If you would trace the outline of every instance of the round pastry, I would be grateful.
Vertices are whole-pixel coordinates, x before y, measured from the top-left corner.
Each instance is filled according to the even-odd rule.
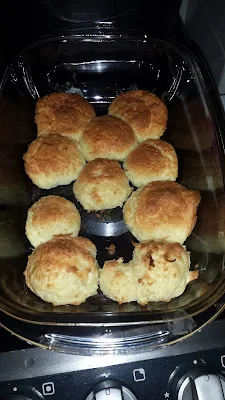
[[[53,236],[62,234],[62,235],[66,234],[74,236],[77,236],[80,230],[81,222],[80,214],[74,204],[63,197],[57,196],[47,196],[42,198],[31,206],[31,207],[28,211],[26,225],[26,235],[33,247],[35,247],[53,238]]]
[[[85,124],[90,121],[95,117],[95,112],[93,106],[79,94],[57,93],[56,92],[39,99],[36,104],[36,109],[35,120],[37,127],[38,136],[54,133],[55,134],[60,134],[74,140],[78,141],[82,130]]]
[[[99,282],[100,288],[104,295],[120,304],[128,302],[136,301],[136,285],[133,274],[132,267],[130,263],[126,264],[123,263],[123,259],[119,258],[118,260],[106,261],[103,267],[100,271],[100,280]]]
[[[42,136],[34,140],[29,146],[27,151],[24,155],[23,158],[25,162],[25,171],[35,185],[42,189],[48,189],[56,187],[60,185],[66,185],[74,181],[85,164],[85,160],[84,158],[78,149],[77,145],[67,138],[60,135],[52,135]]]
[[[136,290],[136,297],[138,304],[145,305],[149,302],[155,302],[162,301],[167,302],[176,297],[180,296],[184,291],[188,283],[198,277],[198,271],[189,271],[190,265],[190,254],[187,252],[185,247],[177,243],[159,242],[138,243],[135,247],[132,262],[134,279],[137,283]]]
[[[168,113],[166,105],[154,94],[144,90],[133,90],[119,95],[113,100],[109,108],[108,113],[116,116],[127,122],[132,128],[139,142],[143,141],[149,138],[154,139],[159,139],[166,130]]]
[[[96,260],[96,249],[93,243],[88,239],[81,237],[73,237],[65,235],[55,237],[49,241],[38,246],[29,257],[27,266],[24,273],[27,286],[38,296],[45,301],[51,303],[56,306],[69,304],[78,305],[84,302],[88,297],[96,294],[98,287],[98,266]]]
[[[120,119],[109,115],[98,117],[86,125],[80,138],[80,144],[82,153],[88,162],[97,158],[105,158],[123,161],[136,144],[135,136],[131,127],[125,122]]]
[[[111,209],[121,205],[126,201],[132,190],[129,184],[129,182],[123,170],[118,161],[114,160],[100,159],[96,159],[86,164],[74,184],[73,189],[74,194],[77,199],[87,211]]]
[[[130,153],[124,162],[123,167],[128,178],[133,185],[137,187],[143,186],[147,184],[152,181],[175,181],[177,177],[178,173],[178,162],[176,154],[174,148],[168,143],[164,141],[160,140],[156,140],[148,139],[140,144],[132,151]]]
[[[124,220],[131,232],[139,241],[152,240],[159,240],[163,239],[172,242],[177,242],[182,244],[191,233],[195,225],[197,217],[197,208],[200,201],[200,195],[198,191],[188,190],[176,182],[156,181],[148,184],[148,185],[138,189],[130,197],[125,204],[123,210]]]

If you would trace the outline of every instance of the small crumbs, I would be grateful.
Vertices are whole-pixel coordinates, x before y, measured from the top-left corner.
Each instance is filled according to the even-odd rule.
[[[106,248],[107,252],[108,250],[109,255],[114,255],[116,250],[116,248],[115,244],[111,244],[107,247]]]

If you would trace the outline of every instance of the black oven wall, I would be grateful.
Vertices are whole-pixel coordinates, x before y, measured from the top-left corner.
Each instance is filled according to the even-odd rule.
[[[95,21],[114,22],[117,27],[122,27],[126,29],[138,29],[142,30],[149,35],[154,37],[169,36],[173,34],[174,28],[179,18],[179,9],[183,0],[149,0],[122,0],[97,0],[94,2],[90,0],[86,1],[82,0],[42,0],[34,1],[24,0],[18,1],[14,0],[4,1],[1,2],[0,25],[0,42],[1,50],[0,63],[4,59],[10,59],[21,49],[35,39],[40,36],[58,31],[78,28],[83,29],[95,25]]]

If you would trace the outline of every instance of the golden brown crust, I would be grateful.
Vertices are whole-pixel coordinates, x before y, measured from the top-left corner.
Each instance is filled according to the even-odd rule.
[[[27,151],[24,155],[23,158],[25,162],[25,170],[27,174],[34,183],[41,188],[45,188],[48,189],[60,185],[67,184],[76,179],[83,166],[85,165],[85,161],[76,144],[65,137],[51,134],[52,135],[42,136],[34,140],[29,146]]]
[[[118,180],[122,179],[126,179],[123,170],[120,165],[118,161],[98,158],[86,164],[85,168],[81,172],[77,180],[78,182],[81,181],[85,185],[98,183],[96,182],[105,180],[108,184],[114,179]]]
[[[192,231],[195,225],[197,217],[197,208],[200,201],[200,195],[198,191],[189,190],[175,182],[157,181],[150,183],[146,186],[135,191],[124,205],[123,213],[125,222],[128,226],[135,237],[139,240],[153,240],[164,239],[169,241],[183,243]]]
[[[86,123],[92,120],[95,116],[95,112],[93,106],[88,101],[78,94],[57,93],[53,93],[42,98],[38,99],[36,106],[35,122],[37,123],[38,136],[52,133],[65,135],[73,139],[78,140],[82,129]]]
[[[100,288],[105,295],[121,304],[125,302],[136,301],[143,306],[150,302],[156,302],[160,301],[167,302],[183,293],[188,283],[198,277],[198,271],[190,271],[190,253],[186,251],[185,247],[178,243],[171,243],[164,241],[138,243],[134,250],[132,259],[128,264],[123,263],[123,259],[119,258],[118,260],[106,261],[100,272]]]
[[[127,122],[133,129],[138,141],[142,141],[148,139],[148,138],[157,139],[163,134],[166,129],[168,113],[167,108],[163,102],[154,94],[144,90],[135,90],[124,93],[122,93],[115,98],[108,109],[109,114],[117,116]]]
[[[98,117],[88,123],[84,129],[80,139],[80,143],[82,151],[87,161],[93,160],[97,158],[106,158],[120,160],[124,160],[129,152],[135,147],[136,143],[135,136],[131,127],[127,123],[116,117],[107,115]]]
[[[61,234],[70,234],[74,236],[77,236],[80,230],[81,220],[79,213],[74,204],[65,198],[58,196],[47,196],[42,198],[31,206],[28,212],[26,224],[26,234],[32,245],[35,247],[44,242],[50,240],[53,236]]]
[[[150,301],[162,301],[167,302],[176,297],[180,296],[184,291],[191,277],[194,278],[194,276],[190,276],[190,253],[187,252],[184,246],[182,246],[178,243],[169,243],[165,241],[160,241],[156,242],[152,241],[137,244],[135,248],[132,261],[133,267],[133,273],[137,282],[136,290],[137,302],[142,305],[146,304]]]
[[[71,269],[71,262],[76,252],[76,257],[81,257],[84,262],[93,264],[93,258],[89,251],[86,247],[85,243],[88,239],[78,237],[74,238],[70,236],[64,235],[60,235],[56,237],[45,243],[44,243],[37,247],[29,258],[28,263],[29,268],[31,264],[36,265],[34,264],[38,263],[38,269],[37,278],[40,280],[47,270],[55,279],[55,275],[59,274],[62,269],[68,270],[68,266],[73,274],[77,273],[78,268]],[[29,288],[30,286],[30,280],[32,277],[29,273],[29,269],[28,267],[24,273],[26,279],[26,283]],[[82,277],[84,280],[88,272],[89,268],[84,270]]]
[[[113,208],[122,205],[130,194],[132,189],[129,185],[129,182],[123,170],[118,161],[98,158],[86,164],[74,184],[73,190],[76,197],[86,210],[100,210]]]
[[[66,235],[60,235],[47,242],[42,244],[36,248],[28,260],[28,264],[24,273],[27,286],[36,294],[44,300],[53,303],[54,305],[67,304],[73,304],[77,305],[86,300],[88,296],[96,293],[97,289],[97,283],[98,275],[97,264],[95,259],[96,251],[95,245],[86,238],[78,237],[73,237]]]
[[[184,252],[184,247],[179,243],[174,243],[163,241],[149,241],[151,242],[146,242],[138,243],[135,245],[134,256],[138,255],[138,253],[143,253],[144,255],[142,259],[143,262],[148,269],[150,269],[154,268],[154,261],[150,255],[154,253],[159,251],[163,252],[163,258],[165,262],[165,263],[170,262],[174,262],[175,260],[179,260]]]
[[[33,221],[33,226],[54,221],[56,219],[63,219],[65,215],[69,218],[74,214],[74,209],[75,207],[73,203],[62,197],[58,196],[46,196],[48,197],[43,197],[37,202],[33,204],[29,211],[32,211],[33,215],[32,219]]]
[[[103,267],[100,271],[100,278],[99,282],[100,288],[104,295],[120,304],[131,302],[136,300],[136,287],[134,277],[133,279],[132,267],[129,262],[128,264],[123,264],[123,259],[119,258],[118,260],[106,261]]]
[[[137,146],[128,156],[125,161],[123,165],[129,180],[137,187],[143,186],[152,181],[162,180],[176,180],[178,173],[178,162],[176,154],[174,148],[168,143],[162,140],[156,140],[148,139]]]

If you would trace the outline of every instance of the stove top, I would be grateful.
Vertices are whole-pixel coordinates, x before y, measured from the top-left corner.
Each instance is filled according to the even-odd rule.
[[[37,348],[27,348],[26,350],[0,353],[0,393],[1,399],[16,400],[26,399],[43,400],[48,398],[58,400],[73,398],[76,392],[76,400],[107,400],[114,399],[135,400],[139,399],[148,400],[180,399],[184,400],[193,398],[203,400],[216,398],[217,400],[225,398],[225,353],[224,342],[225,320],[223,319],[213,322],[194,335],[179,343],[172,345],[133,355],[128,354],[109,356],[79,356],[47,351]],[[191,395],[195,389],[195,398]]]
[[[4,329],[5,328],[0,327],[0,353],[12,351],[21,350],[33,347],[29,344],[22,340],[21,340],[14,335]]]

